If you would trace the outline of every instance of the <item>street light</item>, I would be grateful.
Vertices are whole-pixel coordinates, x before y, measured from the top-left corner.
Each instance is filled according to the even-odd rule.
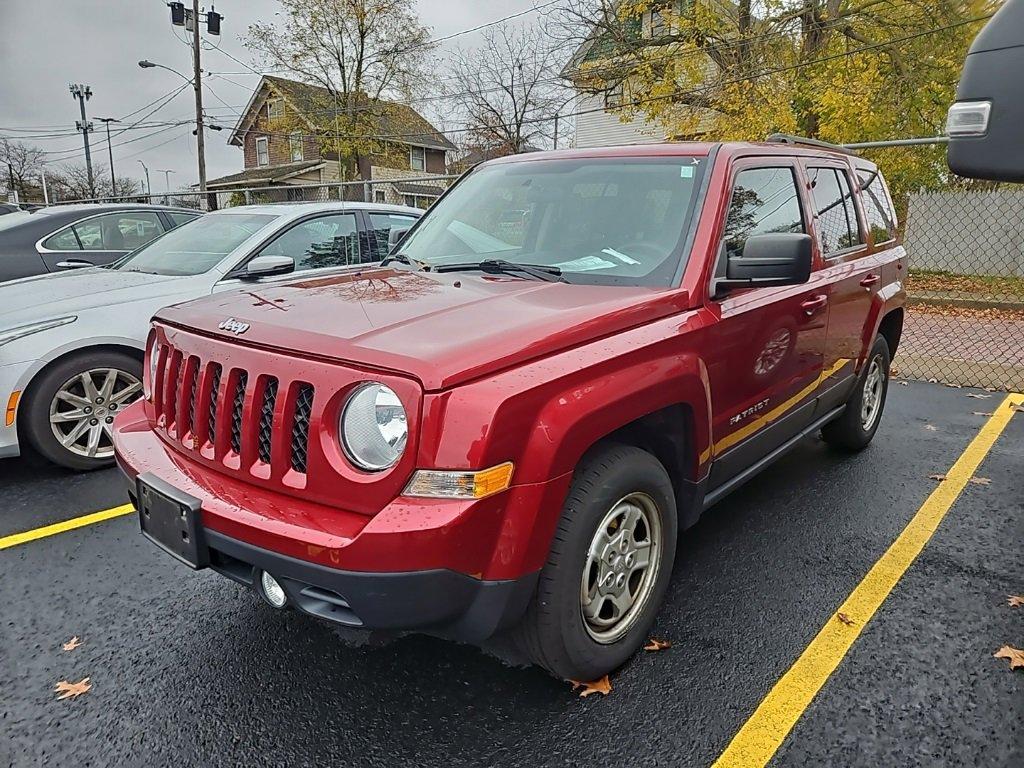
[[[153,169],[158,173],[165,173],[165,190],[164,205],[169,205],[169,174],[176,171],[169,169]]]
[[[152,200],[152,196],[149,170],[145,163],[141,159],[137,161],[141,164],[145,171],[146,177],[147,199],[151,204]]]
[[[176,70],[167,66],[147,60],[141,60],[137,63],[139,67],[144,69],[153,68],[161,68],[171,72],[177,75],[186,81],[187,83],[192,84],[192,80]]]
[[[113,198],[117,198],[116,179],[112,154],[110,127],[110,122],[118,123],[122,121],[112,118],[97,117],[95,120],[105,123],[108,147],[108,155],[110,167],[111,181],[111,193]]]

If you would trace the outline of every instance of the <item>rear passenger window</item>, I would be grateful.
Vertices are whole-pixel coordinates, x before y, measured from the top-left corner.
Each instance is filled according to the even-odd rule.
[[[885,183],[880,171],[863,169],[858,172],[858,180],[862,191],[861,198],[867,221],[868,228],[876,245],[894,239],[897,233],[895,219],[886,189]]]
[[[831,168],[810,168],[808,171],[816,217],[816,225],[822,251],[826,256],[858,245],[862,243],[851,189],[845,172]]]
[[[44,248],[55,251],[63,251],[80,250],[81,248],[72,227],[67,228],[47,238],[42,244]]]
[[[791,167],[776,167],[743,170],[737,174],[726,222],[724,241],[727,257],[731,258],[741,255],[747,239],[754,235],[768,233],[802,233],[806,231],[802,215],[796,180]]]

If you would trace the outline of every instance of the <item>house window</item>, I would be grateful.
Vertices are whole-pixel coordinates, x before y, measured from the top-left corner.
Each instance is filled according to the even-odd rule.
[[[297,132],[294,132],[289,135],[289,150],[291,162],[303,160],[303,142],[301,133]]]
[[[257,165],[262,167],[269,165],[269,158],[268,137],[260,137],[255,140]]]
[[[408,207],[412,207],[424,209],[424,210],[430,207],[436,198],[431,196],[427,196],[412,194],[404,194],[404,204]]]
[[[267,106],[267,117],[272,120],[283,117],[284,113],[284,107],[283,100],[279,98],[268,99]]]
[[[376,189],[378,190],[374,190],[374,203],[386,203],[386,195],[385,191],[381,189]]]
[[[413,171],[426,171],[426,161],[425,148],[414,146],[410,148],[410,166]]]
[[[651,37],[656,38],[660,37],[668,32],[668,26],[664,16],[664,10],[659,9],[650,11],[650,23]]]
[[[621,81],[605,92],[604,97],[604,105],[606,109],[611,109],[620,107],[623,103],[623,99],[624,89],[623,84]]]

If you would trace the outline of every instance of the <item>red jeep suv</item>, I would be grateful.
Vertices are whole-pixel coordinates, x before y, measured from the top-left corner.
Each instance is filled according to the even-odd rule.
[[[210,568],[253,589],[272,607],[294,608],[346,627],[429,633],[479,644],[494,638],[560,677],[588,681],[621,665],[645,640],[669,585],[678,538],[706,509],[814,431],[842,450],[864,449],[879,425],[903,320],[904,259],[890,197],[876,165],[836,148],[781,136],[763,144],[677,144],[528,154],[491,161],[471,170],[408,232],[384,263],[327,276],[218,295],[159,311],[148,342],[144,398],[117,417],[114,442],[145,536],[192,569]]]

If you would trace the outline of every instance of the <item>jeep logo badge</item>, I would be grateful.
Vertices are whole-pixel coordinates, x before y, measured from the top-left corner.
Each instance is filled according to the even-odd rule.
[[[230,332],[236,335],[239,335],[246,332],[251,326],[247,323],[241,322],[232,317],[225,320],[218,325],[219,329]]]

